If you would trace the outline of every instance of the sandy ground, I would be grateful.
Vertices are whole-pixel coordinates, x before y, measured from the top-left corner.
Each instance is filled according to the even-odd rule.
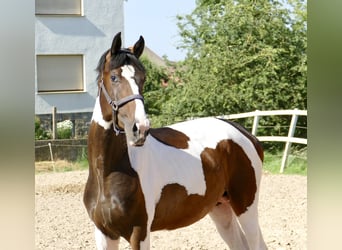
[[[88,173],[86,170],[61,173],[36,174],[35,215],[36,249],[56,249],[60,250],[77,249],[95,249],[95,243],[93,235],[93,225],[88,217],[82,202],[82,194]],[[269,249],[306,249],[307,237],[307,177],[298,176],[274,175],[263,173],[259,207],[261,228],[267,245]],[[151,249],[179,249],[183,250],[194,249],[229,249],[217,233],[214,225],[208,216],[188,227],[171,231],[152,232],[151,243]],[[125,240],[121,239],[120,249],[131,249]]]

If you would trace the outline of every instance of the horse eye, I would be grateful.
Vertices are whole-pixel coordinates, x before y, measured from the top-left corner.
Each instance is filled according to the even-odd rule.
[[[118,78],[114,75],[111,75],[111,81],[114,82],[118,82]]]

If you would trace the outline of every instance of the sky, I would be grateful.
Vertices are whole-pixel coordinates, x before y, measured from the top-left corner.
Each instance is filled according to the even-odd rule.
[[[195,7],[195,0],[175,0],[171,1],[151,0],[128,0],[124,2],[124,27],[125,31],[124,36],[124,44],[126,47],[131,46],[137,41],[141,34],[145,40],[145,45],[160,56],[166,55],[169,60],[174,61],[178,61],[185,58],[185,51],[175,49],[181,40],[178,31],[176,16],[181,15],[190,14]]]

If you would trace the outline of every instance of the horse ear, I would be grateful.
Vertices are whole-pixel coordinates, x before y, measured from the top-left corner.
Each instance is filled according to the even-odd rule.
[[[139,39],[137,42],[136,42],[133,48],[133,54],[138,58],[140,57],[143,52],[145,44],[144,39],[141,35]]]
[[[121,48],[122,41],[121,40],[121,32],[120,32],[118,33],[117,33],[113,39],[113,40],[111,48],[111,54],[113,55],[117,54],[117,53]]]

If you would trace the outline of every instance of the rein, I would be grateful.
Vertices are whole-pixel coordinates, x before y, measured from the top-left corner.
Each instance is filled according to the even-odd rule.
[[[125,131],[119,127],[118,122],[118,112],[119,108],[132,101],[136,99],[138,99],[144,102],[144,99],[142,95],[138,94],[130,95],[119,100],[118,101],[112,100],[104,86],[103,79],[101,79],[100,88],[100,94],[102,90],[105,97],[109,105],[111,105],[113,114],[113,128],[116,135],[117,136],[121,133],[125,133]]]

